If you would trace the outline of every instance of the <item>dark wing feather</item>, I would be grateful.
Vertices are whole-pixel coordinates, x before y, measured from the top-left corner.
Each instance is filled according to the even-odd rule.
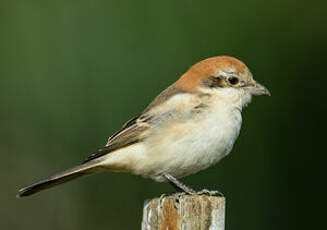
[[[107,143],[105,147],[101,149],[91,155],[86,159],[82,162],[85,163],[96,158],[100,157],[113,151],[130,145],[139,142],[144,136],[144,132],[149,128],[149,124],[145,122],[149,120],[145,115],[143,115],[134,118],[125,123],[122,128],[121,128],[110,137],[109,138]]]
[[[118,149],[135,143],[139,141],[143,138],[145,131],[150,127],[149,122],[155,117],[149,116],[149,111],[153,108],[163,103],[175,95],[182,93],[186,93],[184,90],[174,85],[172,85],[166,89],[159,94],[147,108],[143,111],[142,115],[134,118],[125,123],[121,129],[120,129],[109,138],[108,142],[104,148],[97,151],[87,158],[83,163],[84,163],[104,155]]]
[[[140,116],[137,116],[129,120],[119,129],[112,135],[109,138],[107,144],[108,146],[109,141],[119,134],[120,133],[125,129],[131,126],[135,125],[137,120]]]

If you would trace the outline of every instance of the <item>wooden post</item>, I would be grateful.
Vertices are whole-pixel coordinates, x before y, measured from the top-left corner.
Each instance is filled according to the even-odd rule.
[[[172,195],[170,196],[166,196],[162,198],[155,198],[145,202],[143,211],[142,230],[224,230],[225,220],[225,198],[217,196],[197,195],[182,195],[176,198]]]

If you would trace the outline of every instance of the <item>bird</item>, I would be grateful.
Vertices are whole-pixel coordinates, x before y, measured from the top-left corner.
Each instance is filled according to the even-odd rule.
[[[189,68],[179,79],[164,90],[137,116],[129,120],[116,132],[109,139],[105,146],[89,156],[83,162],[72,168],[66,170],[19,190],[17,197],[24,197],[83,176],[105,171],[118,172],[126,172],[152,179],[158,182],[168,182],[178,191],[192,194],[196,191],[181,182],[180,178],[194,174],[215,164],[231,152],[234,144],[239,135],[242,122],[241,110],[250,103],[253,96],[270,95],[269,90],[255,80],[248,67],[239,59],[229,56],[215,56],[200,61]]]

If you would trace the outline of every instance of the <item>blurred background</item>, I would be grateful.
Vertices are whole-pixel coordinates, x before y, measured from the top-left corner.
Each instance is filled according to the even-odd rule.
[[[244,110],[241,134],[231,154],[217,165],[188,178],[182,180],[196,189],[207,188],[220,190],[227,198],[226,229],[289,229],[295,226],[290,224],[293,219],[300,219],[309,211],[304,208],[305,199],[300,201],[311,188],[303,184],[303,180],[312,180],[311,170],[317,166],[307,164],[305,155],[308,150],[302,143],[309,142],[300,132],[314,130],[305,120],[300,127],[296,125],[299,116],[310,114],[306,108],[313,107],[313,96],[320,96],[321,91],[308,91],[321,83],[313,77],[321,76],[325,53],[321,50],[326,47],[326,6],[325,1],[306,3],[280,0],[270,1],[253,0],[223,1],[170,0],[162,1],[55,0],[0,0],[0,152],[1,156],[0,229],[140,229],[143,201],[174,190],[167,184],[159,184],[147,179],[123,173],[105,173],[80,179],[25,199],[18,199],[14,196],[19,188],[79,163],[91,153],[104,145],[108,137],[129,119],[139,114],[158,93],[172,83],[194,63],[208,57],[220,55],[230,55],[241,59],[248,65],[257,80],[269,88],[273,96],[255,98],[250,106]],[[298,221],[298,228],[306,226]],[[325,103],[320,103],[319,108],[325,108]],[[304,171],[308,172],[303,176],[298,175]]]

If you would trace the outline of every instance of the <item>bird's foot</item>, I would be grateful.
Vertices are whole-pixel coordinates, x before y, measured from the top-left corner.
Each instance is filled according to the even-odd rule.
[[[189,195],[187,193],[183,192],[177,192],[172,195],[174,200],[175,205],[177,202],[178,204],[180,199],[182,196]]]
[[[158,198],[161,200],[165,198],[171,196],[173,196],[177,193],[173,192],[169,192],[171,193],[166,193],[160,194],[162,195]]]
[[[177,210],[178,207],[177,207],[180,202],[180,198],[185,195],[189,195],[187,193],[183,192],[175,192],[171,193],[166,193],[162,194],[159,198],[160,205],[162,205],[165,200],[165,199],[169,197],[173,199],[174,206]]]
[[[213,190],[211,191],[207,189],[203,189],[199,191],[194,194],[201,195],[216,196],[224,197],[224,194],[223,193],[216,190]]]

